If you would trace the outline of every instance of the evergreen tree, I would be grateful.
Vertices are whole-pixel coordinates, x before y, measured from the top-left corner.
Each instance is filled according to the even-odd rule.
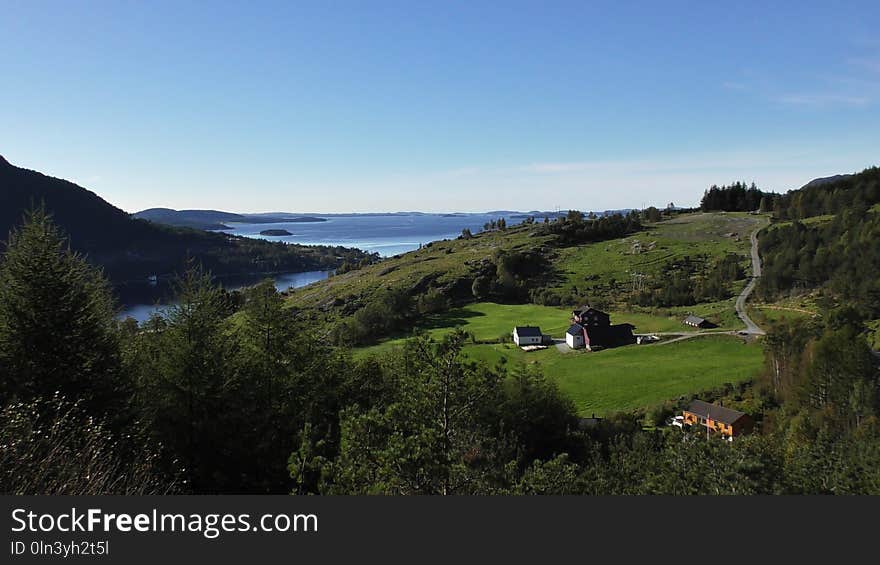
[[[283,309],[283,297],[278,293],[272,280],[268,279],[245,291],[246,300],[242,315],[244,321],[241,334],[242,357],[248,360],[253,378],[261,378],[268,399],[273,399],[274,381],[290,371],[289,364],[295,343],[292,316]]]
[[[143,415],[157,442],[167,447],[169,458],[176,458],[183,466],[187,487],[200,492],[211,492],[240,483],[228,474],[233,470],[224,467],[224,453],[231,449],[236,438],[235,427],[224,425],[224,418],[236,416],[232,401],[237,396],[230,359],[235,355],[234,344],[225,330],[224,322],[229,313],[221,289],[213,285],[211,276],[200,268],[192,267],[177,283],[177,303],[169,309],[167,319],[159,331],[143,333],[132,368],[140,372],[138,396]]]
[[[0,269],[0,400],[48,398],[57,393],[73,401],[80,401],[83,408],[96,415],[119,408],[129,394],[121,375],[119,345],[114,316],[114,304],[108,284],[100,271],[88,264],[84,258],[71,251],[63,235],[43,208],[26,213],[23,226],[11,233]]]
[[[343,414],[340,453],[334,465],[335,488],[345,493],[430,494],[452,494],[473,493],[482,480],[481,473],[490,445],[499,441],[487,435],[486,408],[498,405],[498,396],[501,391],[499,376],[461,362],[460,351],[466,336],[458,332],[444,338],[442,343],[434,344],[422,337],[409,343],[405,354],[392,360],[394,366],[388,368],[399,376],[398,398],[386,407],[374,407],[366,411],[350,409]]]

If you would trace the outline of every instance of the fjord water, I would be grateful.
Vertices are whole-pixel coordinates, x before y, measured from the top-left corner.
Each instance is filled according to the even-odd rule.
[[[509,226],[523,221],[521,215],[472,214],[390,214],[383,215],[317,216],[327,220],[322,222],[298,222],[262,224],[238,223],[227,224],[233,229],[223,231],[236,235],[308,245],[324,245],[353,247],[385,257],[389,257],[417,249],[421,245],[434,241],[458,237],[463,229],[467,228],[474,232],[480,231],[487,222],[504,217]],[[279,229],[291,232],[291,236],[262,236],[260,231]]]
[[[161,313],[167,306],[172,292],[171,283],[164,281],[157,284],[141,283],[129,284],[117,289],[118,297],[123,306],[118,315],[121,320],[130,317],[140,322],[146,321],[155,313]],[[217,280],[226,290],[231,291],[254,285],[266,278],[272,278],[278,291],[283,291],[293,288],[299,288],[318,281],[328,278],[333,271],[310,271],[308,272],[278,274],[269,276],[263,275],[256,275],[225,277]]]
[[[429,242],[458,237],[466,227],[476,234],[487,222],[504,217],[508,225],[515,225],[524,219],[522,215],[502,214],[389,214],[381,215],[319,216],[327,220],[317,222],[247,223],[229,223],[230,229],[223,232],[241,236],[308,245],[322,245],[354,247],[388,257],[411,251]],[[157,284],[135,283],[116,289],[122,307],[119,318],[131,317],[140,322],[147,320],[153,313],[162,311],[172,292],[168,281],[161,281]],[[301,287],[327,278],[331,271],[313,271],[271,275],[279,291]],[[218,281],[229,291],[253,285],[264,279],[266,275],[246,275],[222,278]],[[293,234],[289,236],[262,236],[260,232],[273,229],[285,230]]]

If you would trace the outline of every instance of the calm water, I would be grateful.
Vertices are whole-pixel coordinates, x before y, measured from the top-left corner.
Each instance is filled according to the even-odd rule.
[[[415,215],[364,216],[329,216],[326,222],[254,224],[228,224],[233,228],[226,233],[250,237],[308,245],[325,245],[354,247],[388,257],[414,250],[429,242],[457,238],[465,227],[476,233],[482,229],[485,223],[503,216],[487,214],[449,215]],[[125,305],[120,314],[120,318],[131,317],[139,321],[145,321],[155,312],[161,312],[167,306],[171,293],[170,284],[161,282],[157,285],[135,284],[118,289],[119,301]],[[311,272],[277,275],[273,277],[279,290],[301,287],[329,277],[328,271]],[[220,281],[226,289],[233,290],[258,283],[263,276],[226,277]],[[285,229],[293,236],[262,236],[259,232],[270,229]],[[522,217],[504,216],[509,226],[522,222]]]
[[[168,306],[168,301],[172,291],[169,283],[164,282],[154,285],[146,283],[140,284],[131,284],[117,290],[121,303],[125,305],[117,316],[121,319],[131,317],[140,322],[146,321],[153,313],[162,313]],[[332,271],[312,271],[306,272],[272,275],[276,288],[280,291],[301,287],[327,278]],[[247,276],[225,277],[219,280],[224,288],[231,291],[256,284],[267,277],[261,276]]]
[[[419,245],[434,241],[457,238],[465,227],[475,233],[481,230],[485,223],[501,216],[484,214],[464,215],[405,215],[383,216],[346,216],[326,217],[326,222],[254,224],[229,224],[233,229],[227,233],[270,240],[309,245],[338,245],[357,248],[369,252],[377,252],[380,256],[388,257],[418,249]],[[262,236],[259,232],[270,229],[283,229],[294,235],[288,236]],[[518,223],[524,218],[505,217],[509,226]]]

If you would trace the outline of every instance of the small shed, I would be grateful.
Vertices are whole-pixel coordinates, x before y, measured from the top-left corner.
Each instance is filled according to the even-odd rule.
[[[683,324],[698,328],[712,328],[717,326],[704,318],[693,315],[689,315],[683,320]]]
[[[566,344],[572,349],[580,349],[585,347],[584,327],[576,323],[570,326],[566,332]]]
[[[516,345],[520,347],[530,345],[541,345],[543,341],[543,334],[539,327],[529,326],[516,326],[513,331],[513,340]]]

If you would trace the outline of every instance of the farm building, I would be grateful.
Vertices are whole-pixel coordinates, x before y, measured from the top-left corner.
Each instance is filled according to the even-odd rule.
[[[582,309],[572,311],[572,319],[574,323],[584,326],[610,326],[610,315],[606,313],[589,306],[584,306]]]
[[[598,348],[606,348],[615,347],[632,344],[636,342],[633,332],[634,326],[630,324],[621,324],[605,326],[589,326],[585,327],[585,346],[587,349],[594,350]]]
[[[751,417],[744,413],[736,410],[698,400],[694,400],[687,409],[683,411],[684,423],[688,425],[698,425],[706,427],[707,431],[720,434],[729,440],[751,431],[753,424]]]
[[[693,315],[688,315],[683,321],[684,324],[694,327],[703,329],[716,327],[716,325],[703,318]]]
[[[624,324],[600,326],[583,326],[579,324],[574,324],[566,331],[566,344],[573,349],[585,348],[589,351],[631,344],[637,342],[633,333],[634,326],[630,324]]]
[[[584,327],[576,323],[571,325],[566,332],[566,344],[572,349],[580,349],[585,347]]]
[[[538,345],[542,344],[543,340],[543,335],[539,327],[525,326],[516,326],[513,331],[513,338],[514,342],[517,346]]]

